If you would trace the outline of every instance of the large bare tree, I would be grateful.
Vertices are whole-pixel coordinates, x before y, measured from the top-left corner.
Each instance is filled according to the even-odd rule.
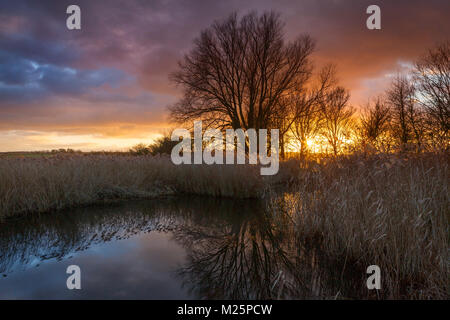
[[[315,45],[309,36],[304,35],[291,42],[284,42],[283,26],[277,13],[269,12],[260,15],[250,13],[239,19],[237,14],[230,15],[226,20],[214,23],[211,27],[203,31],[194,43],[194,47],[179,64],[179,70],[170,76],[172,80],[184,88],[183,98],[176,104],[170,107],[170,114],[173,121],[184,123],[197,119],[204,120],[206,126],[213,126],[219,128],[253,128],[258,129],[267,128],[274,123],[273,119],[278,109],[278,102],[292,91],[301,88],[310,76],[311,67],[308,59]]]

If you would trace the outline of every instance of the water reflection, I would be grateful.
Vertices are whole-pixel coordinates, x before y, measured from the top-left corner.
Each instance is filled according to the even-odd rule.
[[[295,223],[290,216],[268,211],[264,203],[258,201],[202,198],[195,197],[145,201],[74,210],[62,213],[11,221],[0,226],[0,298],[79,298],[198,299],[268,299],[331,298],[347,287],[357,293],[352,282],[344,286],[341,279],[348,276],[338,267],[324,267],[327,263],[316,249],[306,248],[296,240]],[[70,264],[79,264],[83,274],[81,291],[68,291],[65,286],[65,268]]]
[[[276,293],[277,284],[276,279],[292,272],[295,267],[291,258],[294,247],[293,238],[289,236],[293,225],[286,216],[271,216],[260,208],[261,203],[249,204],[242,208],[239,218],[227,224],[223,224],[215,228],[200,225],[196,226],[182,226],[176,234],[176,239],[189,245],[192,250],[188,257],[188,263],[178,271],[185,283],[195,295],[202,298],[215,299],[223,298],[230,299],[248,298],[253,299],[262,298],[266,299],[280,297]],[[278,281],[280,289],[284,281]]]

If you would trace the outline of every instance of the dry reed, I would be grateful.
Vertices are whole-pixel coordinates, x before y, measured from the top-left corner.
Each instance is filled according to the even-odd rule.
[[[385,298],[433,298],[448,299],[449,259],[448,252],[449,230],[449,155],[435,155],[403,156],[381,155],[364,158],[355,156],[330,159],[315,164],[311,162],[298,176],[299,182],[295,192],[273,201],[270,206],[274,211],[281,210],[295,217],[299,238],[304,244],[312,244],[342,268],[342,274],[350,269],[355,270],[366,279],[365,270],[370,265],[379,265],[382,273],[382,290],[378,294]]]
[[[260,197],[266,187],[265,181],[259,174],[259,167],[247,165],[232,166],[223,165],[186,165],[176,166],[166,157],[139,156],[79,155],[61,155],[52,157],[28,158],[0,158],[0,218],[25,213],[35,213],[94,203],[100,200],[109,199],[121,199],[146,198],[177,193],[183,193],[227,197],[236,197],[243,198]]]
[[[271,210],[286,212],[294,218],[299,239],[304,244],[313,245],[343,269],[342,274],[349,269],[355,270],[364,275],[366,266],[376,264],[382,269],[383,298],[448,298],[449,189],[449,155],[401,155],[349,156],[303,160],[282,161],[278,175],[266,177],[260,176],[259,166],[243,165],[189,165],[175,166],[165,157],[114,155],[63,155],[35,158],[0,158],[0,218],[27,213],[36,213],[89,204],[106,199],[121,199],[144,198],[183,193],[206,195],[220,197],[256,198],[270,195],[273,186],[290,184],[292,190],[282,196],[278,193],[269,201]]]

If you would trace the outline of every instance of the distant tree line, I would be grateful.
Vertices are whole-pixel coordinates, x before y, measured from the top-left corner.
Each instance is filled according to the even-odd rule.
[[[178,143],[175,141],[171,141],[170,134],[164,134],[163,136],[158,138],[152,143],[148,145],[141,143],[134,146],[128,151],[131,153],[137,155],[151,155],[166,154],[170,154],[173,147]]]
[[[71,154],[76,153],[81,153],[81,151],[79,150],[75,150],[70,148],[64,149],[65,148],[62,148],[58,149],[53,149],[52,148],[51,153],[55,154],[56,153],[67,153]]]

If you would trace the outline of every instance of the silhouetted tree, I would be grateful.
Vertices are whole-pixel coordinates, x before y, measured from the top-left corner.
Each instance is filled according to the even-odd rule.
[[[340,151],[345,138],[350,138],[350,130],[352,126],[352,117],[354,113],[354,109],[348,105],[350,95],[345,88],[338,86],[329,91],[325,96],[320,103],[320,111],[323,122],[323,134],[332,148],[334,155],[337,155]]]
[[[148,146],[142,143],[139,143],[130,148],[129,152],[136,155],[146,155],[150,153]]]
[[[382,97],[377,97],[373,102],[369,102],[361,114],[361,135],[363,140],[368,142],[375,147],[379,147],[381,143],[380,139],[389,131],[390,122],[391,116],[389,107],[387,106]]]
[[[415,66],[414,74],[416,82],[416,87],[418,91],[418,102],[426,109],[431,124],[430,128],[434,138],[438,138],[448,149],[450,124],[450,41],[439,45],[434,48],[429,50],[428,54],[420,58],[417,62]]]
[[[421,117],[421,113],[415,95],[415,88],[411,81],[404,75],[398,75],[393,81],[387,92],[387,100],[391,110],[392,116],[393,133],[398,139],[400,146],[404,150],[409,143],[416,143],[419,148],[420,148],[422,138]]]
[[[327,91],[335,84],[335,67],[330,64],[322,68],[319,73],[316,82],[309,88],[302,87],[292,91],[277,102],[278,110],[275,117],[276,128],[280,128],[280,153],[284,154],[285,137],[288,132],[300,143],[300,152],[303,156],[307,151],[307,139],[317,134],[321,125],[321,119],[319,105]]]
[[[311,68],[308,59],[315,45],[309,36],[300,36],[295,41],[287,43],[284,40],[283,24],[277,14],[270,12],[259,16],[255,13],[248,14],[239,19],[236,14],[230,15],[225,21],[217,22],[201,33],[200,37],[195,40],[194,47],[179,65],[179,71],[171,75],[171,79],[184,88],[183,98],[170,109],[171,119],[180,122],[186,122],[198,119],[205,121],[205,125],[221,128],[253,128],[257,129],[268,128],[276,113],[278,101],[290,92],[303,86],[310,76]]]
[[[179,141],[172,141],[171,138],[170,134],[166,134],[161,137],[156,139],[153,143],[148,146],[149,153],[153,155],[164,154],[171,154],[171,152],[173,148],[178,142]]]

